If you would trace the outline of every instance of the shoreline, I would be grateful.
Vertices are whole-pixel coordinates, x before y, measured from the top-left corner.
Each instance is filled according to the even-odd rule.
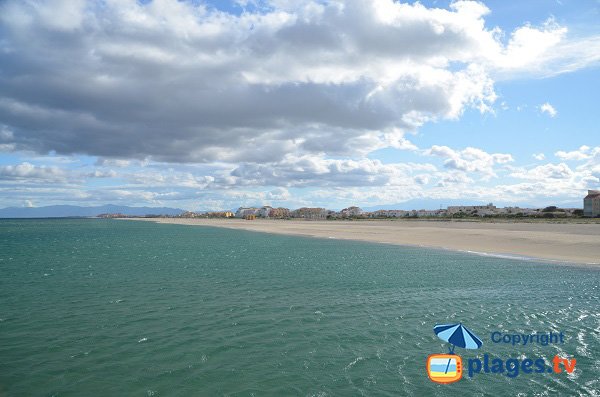
[[[530,223],[492,223],[437,221],[417,222],[405,222],[378,220],[368,220],[356,222],[348,221],[265,220],[261,219],[249,221],[240,219],[198,218],[126,218],[131,220],[183,225],[221,227],[242,230],[278,234],[344,240],[351,240],[457,251],[479,255],[511,258],[524,260],[549,261],[559,263],[569,263],[596,266],[600,265],[600,224]]]

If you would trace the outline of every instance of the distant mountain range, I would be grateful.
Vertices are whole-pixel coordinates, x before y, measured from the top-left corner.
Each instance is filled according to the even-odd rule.
[[[185,211],[180,209],[164,207],[137,207],[121,206],[109,204],[101,206],[89,207],[66,205],[58,205],[39,207],[11,207],[0,209],[0,218],[42,218],[65,217],[91,217],[106,213],[119,213],[132,216],[157,215],[178,215]]]

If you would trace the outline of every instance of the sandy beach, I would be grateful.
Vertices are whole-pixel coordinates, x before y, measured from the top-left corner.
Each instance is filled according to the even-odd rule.
[[[556,261],[600,265],[600,224],[517,223],[444,222],[440,221],[395,221],[377,220],[355,221],[251,220],[236,219],[135,218],[141,220],[163,223],[220,227],[270,233],[353,240],[448,249],[461,251],[544,259]]]

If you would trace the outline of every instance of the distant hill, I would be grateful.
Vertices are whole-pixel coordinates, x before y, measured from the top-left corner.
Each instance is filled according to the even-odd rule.
[[[12,207],[0,209],[0,218],[41,218],[64,217],[91,217],[106,213],[120,213],[126,215],[136,216],[153,215],[178,215],[185,211],[180,209],[164,207],[137,207],[121,206],[109,204],[101,206],[87,207],[67,205],[59,205],[39,207]]]

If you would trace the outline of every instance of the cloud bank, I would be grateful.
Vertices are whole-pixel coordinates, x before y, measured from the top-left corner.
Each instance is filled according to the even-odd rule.
[[[5,149],[28,149],[41,153],[82,154],[119,158],[146,158],[170,162],[264,162],[281,160],[287,155],[322,154],[356,157],[382,147],[402,145],[403,134],[433,120],[458,118],[467,107],[488,111],[496,98],[491,75],[500,70],[512,70],[529,66],[561,40],[567,29],[550,22],[538,28],[527,26],[516,29],[503,45],[498,28],[486,28],[484,18],[489,11],[481,2],[455,1],[447,10],[383,0],[268,2],[265,9],[236,15],[212,9],[201,3],[158,0],[145,4],[133,0],[105,1],[4,1],[0,6],[1,35],[0,48],[0,119],[12,136],[3,138]]]
[[[547,77],[600,63],[600,41],[596,36],[570,40],[567,29],[551,18],[537,27],[527,23],[508,32],[485,23],[490,10],[478,1],[455,1],[446,9],[389,0],[273,1],[241,2],[247,9],[237,14],[217,10],[201,1],[71,0],[7,0],[0,3],[0,154],[27,153],[11,164],[0,163],[0,190],[11,203],[19,200],[27,205],[43,201],[125,201],[163,205],[170,201],[189,203],[202,199],[205,208],[229,208],[232,203],[283,202],[305,205],[328,203],[333,199],[390,202],[422,196],[441,197],[525,197],[536,179],[538,194],[553,194],[550,189],[582,189],[598,182],[598,149],[584,146],[577,150],[555,152],[561,162],[516,168],[514,156],[464,145],[460,148],[428,144],[429,148],[418,148],[413,137],[424,124],[444,120],[459,120],[468,109],[495,115],[495,81],[525,76]],[[413,156],[410,162],[385,162],[370,155],[384,148],[400,149]],[[516,185],[478,186],[505,176],[518,180]],[[537,109],[554,119],[558,111],[548,102]],[[294,189],[309,189],[308,195],[294,194]],[[563,162],[588,160],[576,166]],[[534,159],[546,160],[540,152]]]

